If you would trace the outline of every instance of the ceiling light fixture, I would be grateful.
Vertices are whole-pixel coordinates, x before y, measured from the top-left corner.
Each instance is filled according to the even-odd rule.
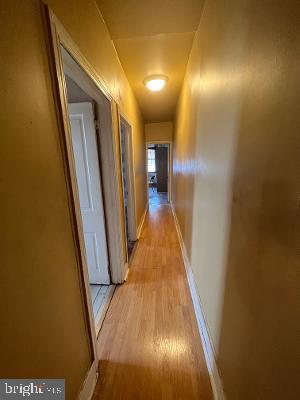
[[[155,92],[162,90],[166,83],[168,79],[166,76],[162,75],[153,75],[146,78],[145,77],[144,83],[149,90]]]

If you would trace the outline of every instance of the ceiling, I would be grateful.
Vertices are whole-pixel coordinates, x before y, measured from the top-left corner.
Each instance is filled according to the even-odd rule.
[[[146,122],[159,122],[172,120],[191,48],[194,34],[198,27],[204,0],[96,0],[109,30],[125,72],[138,101]],[[168,81],[164,89],[160,92],[150,92],[142,82],[146,77],[155,74],[167,75]]]

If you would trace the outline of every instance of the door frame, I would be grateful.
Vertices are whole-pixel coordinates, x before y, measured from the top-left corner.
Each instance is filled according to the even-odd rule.
[[[133,141],[132,138],[132,127],[123,113],[119,111],[120,140],[120,155],[121,153],[122,143],[121,130],[122,124],[124,125],[126,130],[125,151],[125,162],[127,166],[126,170],[127,174],[126,178],[128,186],[128,222],[129,230],[128,234],[131,241],[136,241],[138,238],[137,232],[136,213],[135,183],[135,177],[133,165],[134,165]],[[123,171],[121,167],[122,176],[122,180],[123,200],[124,201]],[[124,210],[124,219],[125,217],[125,208]],[[121,160],[122,163],[122,157]]]
[[[90,97],[100,99],[95,104],[95,109],[99,124],[96,131],[101,176],[107,241],[109,257],[111,279],[112,283],[122,283],[126,274],[126,260],[124,248],[124,237],[122,223],[123,213],[122,204],[120,198],[122,194],[122,188],[119,183],[120,179],[119,164],[119,132],[116,137],[114,126],[118,123],[118,115],[117,106],[112,98],[103,93],[102,88],[92,82],[90,73],[78,64],[78,60],[74,57],[71,51],[64,46],[61,52],[63,64],[63,72],[76,82],[80,82],[81,87]],[[71,161],[71,169],[74,165]]]
[[[99,360],[95,327],[89,284],[88,271],[85,250],[79,198],[71,138],[71,130],[69,120],[65,76],[61,46],[65,49],[88,78],[107,100],[110,112],[110,116],[99,122],[104,123],[105,133],[109,132],[111,134],[100,134],[101,145],[109,146],[98,155],[100,159],[106,151],[106,158],[103,166],[102,177],[106,176],[106,182],[113,184],[108,193],[104,195],[106,216],[112,226],[111,235],[115,240],[112,253],[109,247],[109,254],[111,265],[111,271],[113,283],[120,283],[124,281],[126,273],[126,262],[124,248],[123,220],[122,215],[122,205],[120,201],[122,197],[120,182],[119,159],[118,145],[119,141],[119,118],[117,104],[104,81],[84,57],[75,43],[52,11],[49,6],[41,3],[42,14],[49,65],[52,81],[52,88],[57,117],[57,122],[60,135],[60,142],[67,189],[69,210],[75,249],[82,305],[91,356],[91,366],[82,385],[79,395],[79,400],[85,400],[91,397],[95,387],[98,376],[98,368]],[[111,208],[107,211],[106,206],[111,202]],[[107,184],[105,190],[109,189]],[[114,264],[111,259],[116,260]]]
[[[164,144],[168,145],[168,167],[169,171],[168,178],[168,201],[171,205],[172,197],[172,187],[173,169],[172,165],[173,161],[173,142],[171,141],[160,141],[156,140],[154,141],[146,141],[145,145],[146,161],[146,169],[147,189],[147,202],[149,205],[149,196],[148,175],[148,155],[147,151],[148,145],[153,144]]]

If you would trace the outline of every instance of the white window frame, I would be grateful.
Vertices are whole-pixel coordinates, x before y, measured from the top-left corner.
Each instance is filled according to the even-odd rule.
[[[149,148],[147,150],[147,172],[150,173],[155,173],[156,171],[155,153],[155,149]],[[149,168],[149,166],[153,164],[154,162],[154,170],[153,168]],[[153,153],[154,157],[150,157],[150,154]]]

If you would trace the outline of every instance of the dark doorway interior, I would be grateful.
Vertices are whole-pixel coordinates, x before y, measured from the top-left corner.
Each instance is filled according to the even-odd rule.
[[[128,144],[128,139],[127,135],[128,135],[127,129],[125,123],[121,120],[121,152],[122,173],[123,189],[124,202],[125,222],[126,237],[127,257],[129,261],[134,248],[135,241],[131,240],[130,236],[129,221],[129,207],[133,205],[130,204],[129,191],[129,162],[128,147],[127,142]]]
[[[168,150],[167,146],[158,146],[155,151],[156,165],[157,188],[157,192],[160,193],[167,193],[168,191]]]

